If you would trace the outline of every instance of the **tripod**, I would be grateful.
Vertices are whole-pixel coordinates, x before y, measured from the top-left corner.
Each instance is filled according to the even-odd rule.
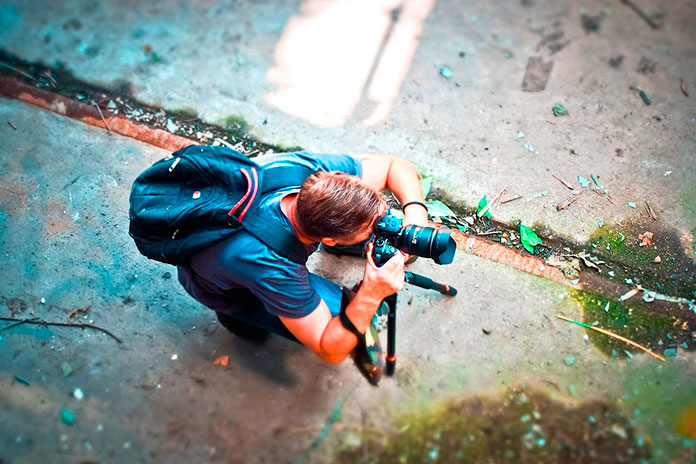
[[[385,373],[390,376],[394,374],[396,362],[396,314],[397,292],[383,299],[389,307],[387,323],[387,349]],[[438,283],[427,277],[407,271],[405,273],[405,281],[413,285],[426,289],[431,289],[436,290],[445,295],[454,296],[457,294],[457,290],[447,284]]]

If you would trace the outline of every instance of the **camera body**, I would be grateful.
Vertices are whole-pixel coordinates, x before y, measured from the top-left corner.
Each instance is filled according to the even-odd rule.
[[[376,223],[374,234],[374,246],[372,256],[376,265],[381,266],[385,263],[400,250],[405,253],[433,259],[438,264],[448,264],[452,262],[456,248],[456,244],[452,238],[448,230],[430,227],[422,227],[415,225],[402,226],[402,220],[389,212]]]
[[[380,219],[376,225],[374,235],[373,260],[377,266],[381,266],[397,253],[397,246],[399,238],[402,233],[402,222],[398,217],[388,214]]]

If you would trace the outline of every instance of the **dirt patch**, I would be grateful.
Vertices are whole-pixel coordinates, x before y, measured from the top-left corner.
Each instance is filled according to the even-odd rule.
[[[500,398],[478,396],[452,401],[438,408],[402,417],[388,430],[361,428],[357,433],[358,444],[343,449],[332,462],[345,463],[364,462],[385,463],[414,462],[447,463],[511,462],[520,463],[565,463],[586,462],[601,463],[640,462],[651,458],[651,449],[649,441],[638,435],[631,424],[631,419],[622,414],[615,404],[598,401],[585,402],[574,407],[553,400],[542,393],[517,389]]]

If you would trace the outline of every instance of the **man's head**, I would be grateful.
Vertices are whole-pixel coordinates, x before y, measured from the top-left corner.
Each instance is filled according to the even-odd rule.
[[[381,193],[363,184],[358,177],[335,171],[328,172],[318,171],[308,177],[302,185],[298,195],[295,210],[295,222],[303,234],[316,241],[325,241],[343,244],[357,243],[369,237],[378,219],[384,215],[387,209],[385,199]]]

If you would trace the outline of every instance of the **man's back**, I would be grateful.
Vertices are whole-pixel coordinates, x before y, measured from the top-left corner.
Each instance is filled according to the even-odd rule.
[[[235,301],[231,298],[237,289],[246,288],[263,303],[267,311],[277,316],[296,318],[305,316],[314,310],[320,301],[319,295],[310,283],[310,275],[305,266],[295,263],[281,255],[244,230],[240,230],[232,236],[217,243],[193,257],[188,266],[179,266],[179,280],[190,295],[215,311],[228,312],[234,309]],[[313,155],[300,153],[296,154],[281,154],[256,158],[261,166],[280,167],[295,164],[305,165],[314,170],[339,171],[358,176],[362,174],[361,163],[348,155]],[[299,186],[292,186],[270,193],[263,197],[259,206],[268,214],[269,218],[294,234],[292,226],[281,210],[281,201],[286,195],[298,192]],[[309,256],[317,248],[310,245],[305,250]]]

